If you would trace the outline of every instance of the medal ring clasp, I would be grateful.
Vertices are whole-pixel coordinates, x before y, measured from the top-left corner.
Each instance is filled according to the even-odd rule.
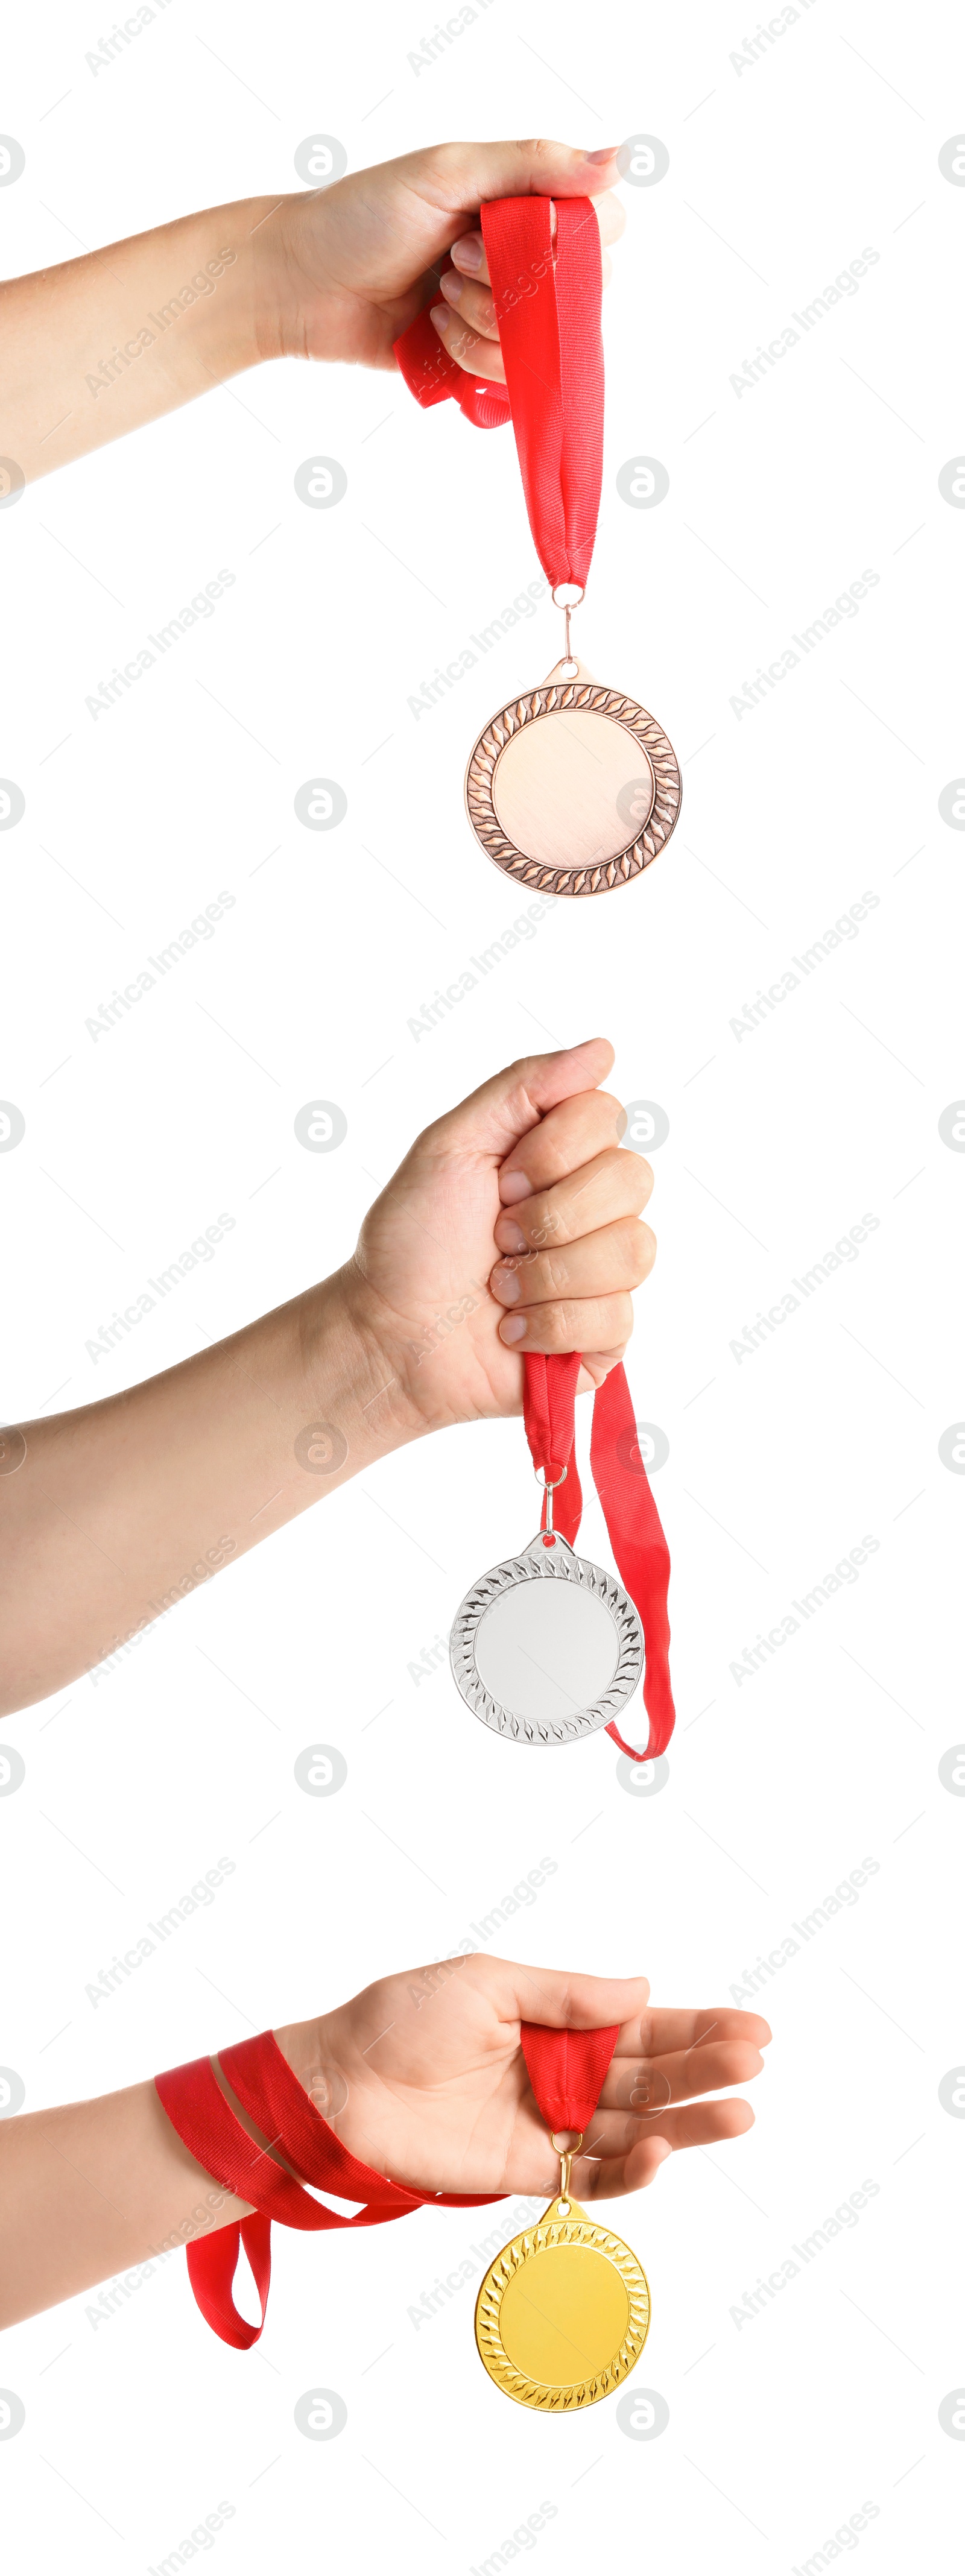
[[[568,1466],[564,1466],[561,1475],[551,1483],[546,1479],[545,1471],[541,1472],[534,1468],[535,1479],[540,1483],[546,1498],[546,1515],[545,1528],[543,1532],[544,1538],[554,1537],[553,1526],[553,1509],[552,1496],[567,1478]]]
[[[570,626],[571,613],[583,602],[585,591],[584,586],[574,583],[563,582],[555,585],[551,593],[553,604],[563,610],[565,621],[564,675],[568,677],[575,676],[577,666],[571,651]]]
[[[551,2134],[551,2145],[560,2158],[561,2171],[558,2199],[560,2210],[564,2216],[568,2215],[572,2161],[582,2148],[583,2134],[570,2131],[559,2131]],[[559,2142],[568,2138],[572,2143],[565,2147]]]

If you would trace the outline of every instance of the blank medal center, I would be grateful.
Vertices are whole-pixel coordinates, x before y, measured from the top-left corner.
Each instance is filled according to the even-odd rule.
[[[491,787],[499,825],[515,848],[534,861],[548,865],[590,865],[621,853],[645,827],[654,803],[655,783],[646,753],[616,720],[585,709],[569,709],[534,719],[510,740],[498,758]]]
[[[499,2339],[509,2362],[537,2384],[565,2388],[589,2379],[613,2362],[628,2331],[629,2303],[625,2285],[614,2265],[594,2248],[572,2244],[545,2249],[522,2262],[506,2286],[499,2308]]]
[[[593,1706],[610,1686],[619,1660],[619,1636],[610,1613],[599,1600],[572,1584],[535,1577],[516,1586],[491,1605],[480,1623],[475,1644],[475,1664],[485,1687],[506,1711],[537,1722],[564,1720]]]

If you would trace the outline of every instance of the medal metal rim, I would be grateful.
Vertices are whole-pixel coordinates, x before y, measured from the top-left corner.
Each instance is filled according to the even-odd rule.
[[[631,696],[593,681],[580,664],[577,678],[562,682],[550,679],[503,706],[482,730],[470,756],[465,775],[465,803],[470,824],[485,854],[506,874],[537,892],[574,897],[606,893],[638,877],[666,845],[679,819],[682,799],[682,775],[672,746],[660,723]],[[494,801],[495,775],[501,753],[526,725],[551,715],[583,709],[614,720],[644,754],[654,778],[654,801],[646,824],[619,852],[600,862],[558,867],[534,860],[518,849],[500,825]]]
[[[642,2353],[650,2328],[652,2309],[648,2280],[637,2257],[619,2236],[591,2218],[572,2197],[568,2202],[569,2216],[560,2217],[558,2196],[535,2225],[508,2242],[486,2272],[478,2293],[474,2318],[476,2343],[483,2366],[501,2392],[528,2408],[546,2413],[575,2411],[609,2396],[626,2379]],[[627,2292],[630,2313],[627,2330],[613,2359],[583,2380],[556,2387],[534,2380],[510,2361],[499,2336],[499,2318],[504,2291],[523,2263],[532,2255],[566,2244],[585,2245],[604,2256],[618,2272]]]
[[[614,1575],[578,1555],[558,1531],[552,1548],[545,1546],[540,1532],[518,1556],[500,1562],[476,1580],[457,1609],[450,1634],[450,1667],[459,1692],[466,1704],[488,1729],[504,1738],[538,1748],[579,1742],[617,1719],[633,1695],[644,1671],[645,1659],[642,1624],[635,1605]],[[504,1707],[486,1687],[476,1665],[476,1638],[482,1620],[496,1600],[533,1579],[567,1582],[591,1594],[608,1610],[618,1634],[617,1666],[606,1691],[588,1708],[563,1719],[540,1721],[526,1718]]]

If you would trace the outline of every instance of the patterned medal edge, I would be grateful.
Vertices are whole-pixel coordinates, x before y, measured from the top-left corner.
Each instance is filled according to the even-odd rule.
[[[463,1701],[488,1728],[505,1739],[536,1747],[565,1744],[582,1740],[614,1720],[634,1694],[645,1666],[643,1632],[637,1608],[614,1576],[561,1543],[559,1553],[541,1547],[538,1555],[529,1550],[488,1570],[473,1584],[457,1610],[450,1634],[450,1667]],[[569,1582],[601,1599],[615,1621],[618,1637],[618,1661],[608,1688],[591,1707],[569,1718],[542,1722],[524,1719],[498,1702],[483,1682],[475,1662],[475,1639],[482,1618],[498,1597],[522,1583],[542,1579]]]
[[[611,890],[639,875],[667,843],[679,818],[683,783],[675,753],[661,726],[647,710],[625,694],[592,683],[536,688],[501,709],[480,734],[466,772],[465,799],[471,825],[487,856],[513,878],[537,891],[563,895],[579,895]],[[496,813],[493,792],[496,764],[508,741],[533,719],[581,707],[615,719],[644,751],[654,777],[654,805],[645,827],[622,851],[597,864],[561,869],[530,859],[504,834]]]
[[[576,2411],[611,2394],[632,2371],[646,2342],[652,2316],[648,2280],[633,2250],[604,2227],[584,2218],[547,2223],[544,2219],[512,2240],[498,2255],[484,2277],[478,2294],[474,2321],[477,2345],[484,2368],[502,2392],[525,2406],[544,2413]],[[499,2317],[504,2290],[524,2260],[553,2244],[587,2244],[607,2257],[618,2271],[628,2293],[629,2325],[617,2353],[603,2369],[568,2387],[554,2388],[533,2380],[508,2359],[499,2336]]]

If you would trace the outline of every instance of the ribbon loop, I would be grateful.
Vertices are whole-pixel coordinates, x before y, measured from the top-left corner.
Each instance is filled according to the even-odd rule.
[[[613,2052],[620,2025],[588,2030],[561,2029],[524,2022],[521,2026],[521,2042],[527,2070],[540,2113],[550,2131],[586,2133],[593,2121],[603,2083]]]
[[[242,2221],[237,2221],[186,2247],[188,2274],[197,2305],[209,2326],[233,2349],[248,2350],[259,2339],[264,2326],[271,2275],[271,2220],[257,2211]],[[260,2322],[256,2326],[243,2317],[233,2301],[233,2285],[242,2243],[253,2275],[261,2311]]]
[[[426,2195],[393,2182],[351,2156],[328,2127],[283,2056],[270,2030],[220,2053],[220,2065],[236,2097],[263,2134],[314,2187],[364,2204],[352,2218],[328,2208],[276,2163],[272,2154],[249,2136],[220,2089],[208,2057],[156,2075],[155,2090],[172,2125],[198,2163],[228,2192],[253,2206],[251,2214],[216,2229],[187,2245],[188,2273],[197,2304],[211,2328],[234,2349],[251,2349],[264,2326],[271,2272],[271,2219],[307,2232],[374,2225],[396,2219],[427,2204],[469,2208],[486,2205],[505,2195]],[[242,2317],[233,2300],[233,2284],[242,2243],[249,2261],[262,2312],[257,2327]]]
[[[506,388],[472,379],[443,348],[425,310],[394,345],[394,354],[408,385],[424,408],[452,395],[475,425],[490,427],[512,418],[530,524],[539,559],[551,591],[563,583],[585,587],[593,554],[602,478],[604,381],[601,331],[602,261],[598,219],[589,199],[530,196],[496,201],[481,208],[481,221],[506,377]]]
[[[643,1698],[650,1726],[644,1754],[626,1743],[613,1722],[605,1731],[631,1760],[652,1759],[665,1750],[676,1722],[669,1667],[670,1630],[667,1604],[670,1569],[669,1550],[639,1448],[629,1387],[622,1363],[611,1370],[594,1397],[590,1463],[619,1574],[640,1615],[644,1633],[645,1661]],[[567,1477],[555,1499],[554,1526],[575,1547],[582,1515],[582,1496],[575,1456],[575,1398],[581,1355],[530,1354],[525,1357],[524,1421],[534,1467],[551,1484],[566,1465]]]
[[[247,2133],[224,2097],[207,2057],[157,2075],[154,2085],[171,2124],[204,2170],[239,2198],[255,2205],[249,2213],[186,2245],[188,2272],[197,2305],[212,2330],[234,2350],[252,2349],[264,2327],[271,2276],[271,2218],[306,2231],[382,2224],[428,2204],[464,2209],[491,2205],[505,2194],[427,2194],[392,2182],[352,2156],[330,2130],[284,2058],[270,2030],[222,2052],[219,2062],[236,2098],[292,2166],[303,2170],[318,2189],[365,2203],[351,2219],[313,2200]],[[521,2043],[532,2088],[549,2131],[585,2131],[590,2128],[619,2027],[582,2031],[521,2023]],[[261,2311],[259,2324],[245,2320],[234,2303],[233,2285],[242,2246],[250,2265]]]
[[[576,1527],[582,1510],[582,1497],[573,1456],[575,1424],[575,1396],[581,1357],[576,1353],[558,1357],[531,1352],[525,1359],[525,1428],[535,1471],[547,1485],[560,1485],[565,1470],[569,1487],[565,1508],[572,1519],[575,1492]],[[562,1494],[556,1520],[564,1535],[570,1536],[563,1517],[564,1508]]]

